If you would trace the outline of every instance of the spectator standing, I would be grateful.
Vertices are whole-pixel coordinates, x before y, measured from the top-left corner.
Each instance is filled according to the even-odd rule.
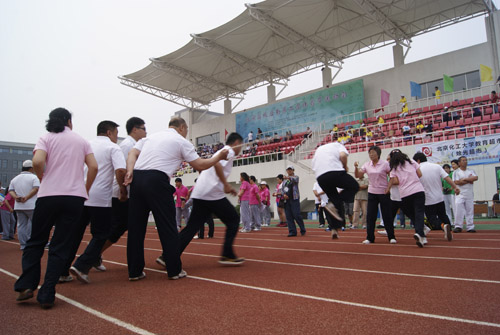
[[[240,212],[241,222],[243,226],[240,232],[246,233],[251,231],[252,223],[252,218],[249,201],[250,199],[250,191],[251,187],[250,182],[250,177],[243,171],[240,175],[240,180],[241,184],[238,195],[240,203]]]
[[[442,181],[442,187],[444,199],[446,213],[451,222],[454,222],[454,217],[456,212],[455,207],[455,194],[453,189],[449,183],[444,179]],[[442,167],[450,178],[454,177],[452,171],[451,173],[451,168],[449,164],[444,164]]]
[[[497,91],[492,91],[491,94],[491,102],[493,109],[494,113],[498,113],[498,96],[496,92]]]
[[[189,191],[187,187],[182,184],[182,178],[175,178],[175,189],[174,196],[176,200],[175,206],[176,208],[176,220],[177,228],[180,232],[182,220],[183,216],[186,224],[189,218],[189,210],[186,206],[186,203],[188,196]]]
[[[22,172],[11,181],[9,191],[16,201],[14,206],[17,216],[17,228],[19,241],[21,250],[23,250],[31,235],[33,213],[37,199],[37,195],[40,185],[40,180],[33,173],[33,164],[31,160],[25,160],[22,165]]]
[[[40,138],[34,148],[33,165],[34,171],[41,182],[33,215],[31,236],[23,250],[22,263],[23,273],[16,282],[14,288],[19,293],[17,300],[22,301],[32,298],[40,280],[40,262],[52,228],[55,224],[54,233],[51,240],[44,281],[37,295],[37,300],[44,309],[53,307],[55,299],[55,287],[59,278],[71,256],[71,247],[74,242],[75,234],[89,191],[97,173],[98,168],[90,144],[81,137],[72,131],[73,126],[70,112],[63,108],[57,108],[50,113],[46,126],[48,133]],[[84,181],[84,163],[88,167],[86,181]]]
[[[497,206],[495,205],[500,203],[500,196],[499,198],[500,193],[500,189],[497,189],[497,191],[493,196],[492,201],[493,199],[493,213],[494,217],[497,217],[498,213],[496,213],[495,207]]]
[[[259,193],[261,201],[261,217],[263,224],[263,226],[270,226],[271,217],[270,212],[270,196],[269,187],[265,181],[261,181],[260,185],[259,186]]]
[[[0,215],[2,226],[2,240],[10,240],[14,239],[15,228],[16,222],[14,215],[15,198],[9,193],[9,188],[7,188],[5,192],[5,196],[3,202],[3,203],[0,207]]]
[[[368,179],[364,178],[364,175],[361,175],[357,180],[359,186],[359,190],[356,194],[354,201],[354,207],[353,212],[354,218],[353,225],[350,227],[353,229],[356,229],[360,222],[364,230],[366,227],[367,208],[368,198],[368,190],[369,184]]]
[[[436,85],[434,95],[437,103],[441,102],[440,101],[441,96],[441,92],[437,86]]]
[[[253,140],[253,131],[250,131],[248,135],[248,142],[252,142]]]
[[[285,181],[283,187],[283,196],[285,200],[285,211],[287,222],[289,232],[288,237],[292,237],[297,236],[297,231],[295,223],[296,221],[299,226],[301,235],[305,235],[306,233],[305,225],[301,216],[300,207],[299,179],[299,176],[295,175],[293,166],[288,166],[286,170],[288,176],[284,176]]]
[[[315,196],[315,204],[316,210],[318,214],[319,226],[319,228],[324,228],[325,226],[325,214],[326,214],[327,218],[328,219],[329,219],[328,215],[324,210],[324,208],[328,202],[328,197],[324,191],[320,187],[318,182],[315,182],[313,186],[313,192]],[[329,227],[330,225],[330,220],[327,221],[329,221]]]
[[[252,219],[251,218],[252,223],[251,228],[255,231],[261,231],[261,218],[260,213],[261,209],[260,208],[261,202],[258,185],[256,183],[256,178],[252,175],[250,178],[250,196],[249,203],[251,215]]]
[[[379,116],[378,119],[378,126],[379,130],[380,130],[385,122],[383,118],[381,117],[383,116]]]
[[[453,172],[453,180],[460,190],[460,194],[456,194],[456,201],[455,206],[456,210],[455,219],[455,227],[453,232],[458,233],[462,232],[464,217],[465,219],[467,232],[474,233],[476,232],[473,220],[474,210],[474,202],[473,183],[477,181],[478,177],[474,170],[467,168],[467,159],[465,156],[461,156],[458,160],[459,164],[459,168]]]

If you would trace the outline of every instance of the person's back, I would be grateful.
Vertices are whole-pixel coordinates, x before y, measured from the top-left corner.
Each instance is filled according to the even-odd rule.
[[[442,167],[437,164],[428,162],[420,162],[420,169],[422,173],[422,177],[420,179],[426,193],[426,200],[425,205],[427,206],[435,204],[444,201],[442,189],[442,179],[449,177]]]

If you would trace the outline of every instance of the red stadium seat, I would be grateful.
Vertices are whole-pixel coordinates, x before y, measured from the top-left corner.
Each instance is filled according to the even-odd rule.
[[[487,122],[491,120],[491,115],[485,115],[482,117],[482,121],[484,122]]]
[[[423,112],[425,113],[430,111],[430,108],[427,106],[423,108]]]
[[[500,120],[500,113],[496,113],[496,114],[491,115],[491,121],[496,121]]]

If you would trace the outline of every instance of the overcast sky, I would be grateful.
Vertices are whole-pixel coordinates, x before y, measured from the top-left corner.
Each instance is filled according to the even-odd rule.
[[[221,25],[243,12],[247,0],[216,0],[212,1],[190,0],[179,1],[141,0],[89,0],[83,1],[49,0],[40,1],[30,0],[16,1],[0,0],[0,95],[1,125],[0,140],[5,141],[35,143],[45,131],[44,126],[49,112],[56,107],[65,107],[73,113],[74,130],[88,139],[95,137],[95,130],[98,123],[105,119],[113,120],[121,125],[119,136],[126,136],[125,123],[130,116],[138,116],[144,119],[149,133],[165,129],[171,116],[183,107],[119,84],[117,76],[132,73],[148,65],[150,57],[162,56],[178,49],[190,40],[189,33],[201,33]],[[406,63],[442,53],[485,42],[484,18],[482,17],[414,38]],[[387,47],[345,60],[344,68],[334,82],[339,82],[392,67],[392,47]],[[289,85],[280,98],[321,87],[321,71],[317,69],[303,75],[292,77]],[[238,110],[266,103],[265,87],[249,92]],[[222,103],[215,103],[210,110],[223,113]]]

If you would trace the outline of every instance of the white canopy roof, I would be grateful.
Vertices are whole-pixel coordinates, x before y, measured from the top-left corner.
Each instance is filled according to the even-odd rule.
[[[322,66],[341,68],[343,59],[353,55],[394,43],[409,47],[414,36],[487,13],[496,9],[490,0],[269,0],[254,4],[247,4],[244,12],[226,24],[201,34],[193,35],[191,41],[180,49],[159,58],[151,58],[151,64],[139,71],[119,78],[123,84],[187,107],[200,107],[225,98],[241,98],[247,90],[271,83],[285,83],[290,76]]]

